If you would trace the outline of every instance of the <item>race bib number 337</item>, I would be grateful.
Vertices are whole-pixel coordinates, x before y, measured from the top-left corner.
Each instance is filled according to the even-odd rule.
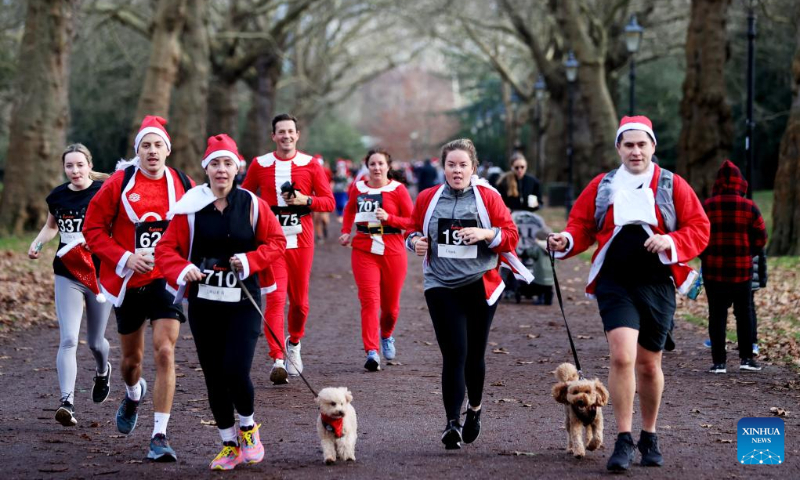
[[[437,240],[438,244],[438,257],[443,258],[470,259],[477,258],[477,245],[466,245],[461,236],[461,230],[470,227],[477,227],[477,220],[440,218],[438,221]]]

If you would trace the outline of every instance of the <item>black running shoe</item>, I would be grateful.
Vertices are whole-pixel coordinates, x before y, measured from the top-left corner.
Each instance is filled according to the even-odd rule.
[[[743,371],[761,371],[762,367],[752,358],[742,358],[740,361],[740,365],[739,369]]]
[[[77,425],[77,421],[74,416],[74,405],[67,401],[63,401],[60,406],[57,410],[55,415],[55,419],[62,425],[66,427],[69,427]]]
[[[609,459],[607,465],[607,470],[617,472],[627,471],[634,459],[636,447],[629,432],[620,433],[616,441],[613,453]]]
[[[481,428],[481,424],[480,417],[482,409],[475,411],[468,407],[466,413],[466,418],[462,430],[463,441],[468,444],[474,442],[480,434]]]
[[[110,390],[110,385],[111,365],[108,361],[107,366],[106,375],[101,375],[97,374],[94,378],[94,384],[92,390],[92,398],[94,403],[102,403],[108,398]]]
[[[458,421],[459,420],[450,420],[442,435],[441,440],[447,450],[454,449],[461,449],[462,433],[462,427]]]
[[[663,466],[663,457],[658,447],[657,434],[643,431],[642,430],[638,444],[638,450],[642,453],[641,464],[643,466]]]

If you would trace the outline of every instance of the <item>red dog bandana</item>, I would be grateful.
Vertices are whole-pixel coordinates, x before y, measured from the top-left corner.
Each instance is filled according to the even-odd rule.
[[[321,420],[326,430],[334,434],[336,438],[342,438],[343,434],[343,417],[338,419],[328,416],[324,414],[320,414]]]

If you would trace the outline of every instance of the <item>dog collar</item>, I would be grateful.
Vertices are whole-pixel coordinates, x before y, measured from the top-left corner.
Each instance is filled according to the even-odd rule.
[[[335,438],[343,438],[343,418],[335,418],[328,416],[324,414],[319,414],[323,425],[326,430],[334,434]]]

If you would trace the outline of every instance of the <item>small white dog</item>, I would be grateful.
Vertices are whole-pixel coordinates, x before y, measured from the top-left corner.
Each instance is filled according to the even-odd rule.
[[[355,461],[355,446],[357,438],[357,418],[355,410],[351,403],[353,398],[351,393],[346,387],[330,388],[321,389],[316,399],[320,412],[317,421],[317,431],[320,439],[323,452],[323,457],[326,464],[332,464],[336,462],[337,458],[348,461]]]

